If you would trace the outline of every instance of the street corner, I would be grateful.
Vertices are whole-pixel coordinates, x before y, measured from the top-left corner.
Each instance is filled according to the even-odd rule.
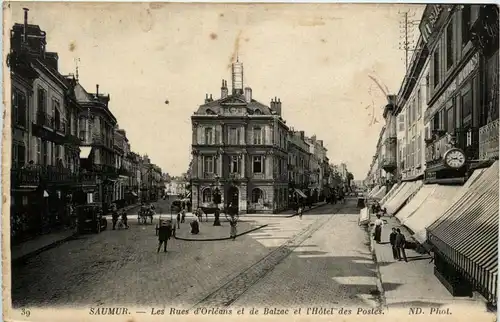
[[[214,226],[212,222],[201,222],[199,226],[199,234],[192,234],[189,224],[184,223],[179,225],[181,227],[176,229],[176,234],[175,238],[179,240],[192,241],[207,241],[230,240],[230,225],[226,222],[221,222],[221,226]],[[237,226],[237,237],[242,236],[254,231],[257,231],[267,226],[266,224],[261,224],[251,221],[240,221]]]

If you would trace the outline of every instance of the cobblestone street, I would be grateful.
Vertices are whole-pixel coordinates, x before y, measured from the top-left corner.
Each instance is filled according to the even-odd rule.
[[[358,305],[375,305],[368,293],[375,285],[371,259],[364,243],[364,232],[356,226],[356,214],[342,214],[350,209],[340,209],[340,214],[330,215],[340,206],[325,206],[305,214],[302,220],[297,217],[289,218],[245,218],[252,225],[269,225],[264,228],[238,238],[234,241],[193,242],[170,239],[167,253],[156,253],[155,221],[152,225],[139,225],[134,215],[129,216],[131,229],[127,230],[107,230],[98,235],[87,235],[68,242],[38,255],[13,271],[12,287],[13,303],[15,307],[23,306],[62,305],[69,303],[73,305],[97,305],[122,304],[142,306],[160,305],[165,306],[173,305],[187,307],[198,305],[259,305],[271,300],[278,305],[334,303]],[[190,228],[186,223],[181,225],[181,230]],[[202,222],[201,227],[213,224]],[[343,227],[338,232],[334,227]]]

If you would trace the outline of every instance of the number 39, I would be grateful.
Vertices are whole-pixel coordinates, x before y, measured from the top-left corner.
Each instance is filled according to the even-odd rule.
[[[25,308],[21,309],[21,315],[24,316],[29,317],[30,315],[30,310],[28,309],[23,309]]]

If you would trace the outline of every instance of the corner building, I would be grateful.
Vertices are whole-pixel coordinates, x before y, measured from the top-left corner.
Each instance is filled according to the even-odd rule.
[[[212,198],[214,188],[218,187],[222,194],[222,205],[226,206],[230,203],[238,207],[240,213],[276,213],[286,209],[288,201],[287,144],[288,127],[281,116],[281,101],[277,98],[271,100],[269,107],[253,99],[251,87],[243,88],[243,64],[238,61],[232,64],[232,91],[230,95],[225,79],[222,83],[220,99],[214,99],[207,94],[205,101],[192,116],[192,152],[193,156],[192,171],[192,197],[193,207],[213,207]]]

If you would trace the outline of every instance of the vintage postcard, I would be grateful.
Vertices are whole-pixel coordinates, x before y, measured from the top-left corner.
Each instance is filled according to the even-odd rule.
[[[384,320],[495,321],[497,309],[499,209],[499,8],[492,4],[323,4],[30,2],[3,3],[4,69],[2,249],[3,259],[3,312],[5,321],[219,321],[254,320],[291,321],[375,321]]]

